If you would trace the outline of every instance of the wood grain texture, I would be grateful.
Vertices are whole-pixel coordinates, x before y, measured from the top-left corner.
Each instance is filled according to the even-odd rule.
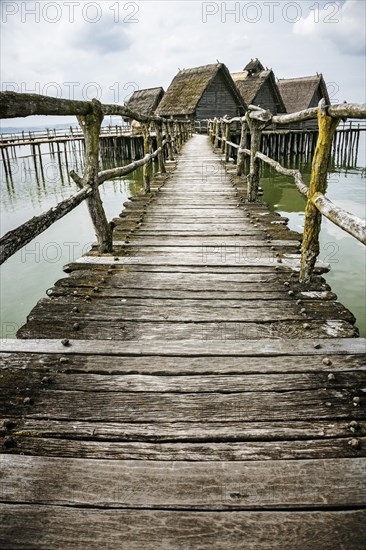
[[[2,473],[2,502],[15,503],[19,502],[82,506],[119,507],[222,510],[276,508],[329,508],[341,505],[345,507],[366,505],[366,498],[363,486],[366,459],[360,458],[314,460],[237,462],[233,461],[206,462],[174,461],[168,462],[137,460],[99,460],[24,456],[18,455],[1,455]],[[338,477],[342,470],[342,480]]]
[[[62,550],[99,550],[102,540],[105,550],[139,550],[143,548],[147,550],[212,550],[235,550],[239,548],[255,550],[333,550],[337,547],[355,550],[364,550],[366,515],[364,510],[341,511],[253,512],[207,512],[103,509],[71,508],[62,506],[1,504],[0,509],[0,539],[5,547],[17,550],[49,549]]]

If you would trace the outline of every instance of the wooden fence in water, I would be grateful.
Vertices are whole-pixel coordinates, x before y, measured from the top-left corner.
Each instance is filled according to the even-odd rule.
[[[250,157],[250,171],[246,177],[248,189],[248,201],[256,201],[258,196],[260,173],[260,161],[270,165],[278,172],[284,175],[293,177],[297,188],[300,193],[307,197],[305,215],[300,274],[300,282],[309,282],[320,250],[319,238],[322,216],[326,217],[335,224],[366,245],[366,225],[365,221],[333,204],[325,195],[327,188],[327,174],[331,156],[333,138],[341,119],[346,118],[366,118],[366,105],[346,104],[327,106],[324,100],[320,100],[318,107],[287,115],[281,115],[273,116],[270,112],[255,106],[249,106],[248,111],[244,117],[235,117],[230,119],[226,117],[209,121],[208,130],[212,143],[218,148],[220,144],[227,163],[235,150],[236,156],[237,176],[243,175],[245,154]],[[284,168],[280,163],[261,152],[262,136],[264,129],[271,124],[284,124],[318,118],[319,131],[312,163],[312,174],[309,188],[305,185],[300,170]],[[230,124],[241,122],[241,135],[239,144],[230,141]],[[250,133],[250,149],[246,149],[248,129]]]

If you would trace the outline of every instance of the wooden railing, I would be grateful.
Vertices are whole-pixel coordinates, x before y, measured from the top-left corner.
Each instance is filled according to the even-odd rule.
[[[267,163],[280,173],[294,178],[297,189],[307,197],[299,278],[300,282],[308,282],[311,278],[320,249],[319,240],[321,225],[322,215],[364,244],[366,244],[366,225],[365,221],[340,208],[330,201],[325,195],[327,188],[327,176],[333,137],[339,122],[343,119],[366,119],[366,104],[344,104],[327,106],[324,100],[320,100],[318,107],[291,114],[274,116],[270,112],[255,106],[249,106],[247,113],[244,117],[214,119],[210,121],[208,130],[213,146],[220,147],[225,156],[225,161],[229,163],[230,155],[233,149],[237,149],[237,175],[242,177],[244,168],[244,155],[250,156],[250,168],[249,173],[246,177],[247,185],[247,198],[249,202],[257,201],[260,175],[260,161]],[[263,130],[271,124],[284,124],[318,118],[319,135],[312,163],[311,179],[309,189],[305,184],[299,170],[291,170],[284,167],[278,162],[260,152],[261,138]],[[230,125],[234,122],[241,122],[240,144],[236,144],[230,141]],[[251,150],[245,148],[247,132],[249,128],[251,138]]]
[[[119,105],[105,105],[96,100],[88,101],[74,101],[33,94],[21,94],[13,92],[0,92],[0,118],[26,117],[32,115],[52,115],[77,116],[85,142],[85,163],[84,174],[81,176],[72,171],[70,175],[80,189],[77,193],[59,203],[48,211],[31,219],[3,236],[0,240],[0,264],[10,257],[58,220],[64,216],[85,200],[94,226],[100,253],[112,253],[112,229],[107,220],[99,193],[99,185],[108,180],[126,175],[143,166],[144,193],[150,193],[152,159],[157,158],[160,173],[165,173],[164,148],[170,161],[174,160],[174,156],[191,134],[191,122],[187,120],[173,120],[155,116],[146,116]],[[99,142],[102,122],[105,115],[117,115],[139,121],[142,125],[144,141],[144,158],[125,166],[103,171],[99,171]],[[151,153],[151,127],[156,131],[157,149]]]
[[[83,139],[84,135],[80,127],[70,126],[67,128],[47,129],[43,130],[27,131],[22,130],[17,132],[4,132],[0,133],[0,146],[9,145],[21,145],[28,142],[49,141],[56,141],[59,139],[64,140]],[[100,136],[114,136],[125,135],[131,132],[131,127],[129,124],[119,125],[110,125],[100,127]]]

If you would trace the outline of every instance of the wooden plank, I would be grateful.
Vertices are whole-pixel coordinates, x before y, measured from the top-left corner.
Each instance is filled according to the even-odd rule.
[[[109,392],[104,391],[94,392],[51,390],[45,389],[39,392],[29,392],[31,402],[25,404],[23,397],[11,399],[5,396],[0,396],[0,402],[4,408],[4,415],[22,415],[26,413],[29,418],[64,420],[136,422],[165,422],[169,419],[176,421],[203,422],[265,421],[298,420],[303,421],[313,419],[321,420],[338,419],[360,420],[364,419],[365,402],[362,392],[355,389],[351,391],[328,388],[321,390],[310,390],[279,392],[247,392],[223,394],[217,393],[206,394],[196,393],[175,394],[158,392],[146,393],[113,392],[113,401]],[[354,396],[360,401],[355,407]]]
[[[222,356],[199,357],[167,356],[141,356],[81,355],[26,353],[0,353],[1,375],[5,377],[8,370],[14,377],[17,371],[28,373],[35,371],[39,373],[41,379],[46,375],[51,377],[58,372],[71,373],[118,374],[132,374],[169,376],[174,375],[233,375],[238,374],[245,376],[252,374],[259,374],[264,375],[272,373],[306,373],[321,372],[325,374],[333,374],[366,370],[366,355],[331,355],[331,358],[324,355],[267,356],[263,357],[243,356],[237,357],[227,356],[223,362]],[[322,350],[322,341],[316,341],[317,350]]]
[[[183,460],[195,462],[226,461],[250,461],[273,460],[271,461],[314,459],[341,459],[359,457],[366,457],[366,453],[364,449],[366,438],[358,436],[356,440],[352,433],[347,439],[341,438],[327,439],[287,441],[239,441],[210,442],[204,441],[191,443],[181,442],[142,442],[137,434],[136,441],[119,442],[97,441],[56,438],[43,438],[31,433],[31,437],[13,435],[13,447],[7,452],[25,455],[55,457],[121,460],[134,460],[179,461]],[[350,443],[356,441],[358,446],[354,448]]]
[[[194,340],[173,342],[165,341],[147,343],[138,341],[126,342],[107,340],[92,341],[82,340],[70,340],[66,346],[58,339],[17,340],[13,339],[2,340],[0,351],[6,352],[76,354],[125,355],[167,356],[172,355],[191,356],[259,356],[263,357],[277,355],[296,356],[300,354],[307,355],[360,354],[366,354],[366,340],[362,338],[331,338],[322,340],[320,349],[315,348],[313,342],[301,339],[285,340],[267,339],[257,340],[231,341],[225,346],[223,342],[199,341]]]
[[[226,393],[280,391],[318,390],[327,387],[334,389],[350,389],[356,392],[366,386],[366,373],[364,369],[357,372],[340,373],[329,381],[327,372],[268,374],[264,377],[260,374],[235,375],[211,374],[199,375],[146,375],[138,374],[134,375],[71,373],[54,373],[50,379],[52,383],[51,391],[62,390],[96,392],[100,391],[119,392],[211,393]],[[1,372],[0,377],[2,388],[14,391],[14,387],[20,388],[28,386],[42,388],[41,378],[37,372],[32,373],[22,370],[15,373],[8,369]]]
[[[62,334],[63,338],[83,340],[110,340],[151,341],[162,342],[178,340],[183,340],[213,342],[220,342],[225,346],[234,341],[244,341],[263,338],[290,339],[317,340],[331,337],[350,338],[358,336],[358,330],[347,321],[297,320],[261,322],[237,322],[221,321],[207,322],[150,321],[144,320],[136,321],[112,321],[108,318],[95,320],[91,319],[78,322],[77,331],[74,327],[74,314],[70,311],[67,317],[47,319],[43,320],[36,317],[21,328],[17,334],[18,338],[37,338],[41,333],[42,339],[59,338]],[[305,321],[307,326],[306,331],[304,327]]]
[[[133,423],[41,420],[29,418],[12,418],[12,428],[6,431],[13,437],[29,437],[94,440],[111,441],[171,442],[238,441],[289,441],[293,440],[345,438],[347,442],[354,437],[366,437],[366,421],[359,420],[356,427],[347,420],[314,421],[238,422],[214,422],[197,424],[189,422],[159,422],[148,424]]]
[[[317,460],[295,460],[244,462],[197,462],[181,461],[177,462],[75,459],[10,455],[1,455],[2,473],[2,503],[37,503],[63,505],[133,508],[198,509],[215,510],[296,508],[303,509],[309,508],[326,509],[337,506],[348,507],[365,506],[366,496],[363,487],[366,460],[361,458]]]
[[[36,543],[38,549],[72,550],[78,547],[99,550],[102,540],[104,550],[127,549],[166,550],[209,549],[226,550],[232,548],[245,548],[249,550],[314,550],[334,550],[335,546],[355,550],[364,550],[366,510],[331,511],[263,512],[231,511],[227,512],[176,511],[76,508],[46,505],[1,504],[0,509],[0,537],[5,547],[17,550],[34,548]]]

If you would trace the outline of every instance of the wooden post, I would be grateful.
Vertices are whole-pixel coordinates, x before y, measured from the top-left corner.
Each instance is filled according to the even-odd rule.
[[[225,162],[228,163],[230,158],[230,146],[228,142],[230,141],[230,124],[227,120],[226,122],[225,127]]]
[[[317,193],[325,194],[327,187],[327,173],[331,153],[332,139],[340,119],[331,117],[327,115],[325,100],[323,99],[319,102],[318,118],[319,134],[312,164],[312,172],[308,195],[308,199],[305,211],[305,216],[300,273],[300,282],[309,282],[319,253],[319,235],[321,227],[322,216],[315,206],[312,201]]]
[[[93,99],[91,103],[92,105],[92,113],[85,115],[79,115],[78,120],[83,132],[85,141],[85,171],[82,180],[82,187],[89,186],[93,189],[92,195],[87,199],[87,203],[89,211],[95,230],[100,253],[112,252],[112,231],[105,214],[99,193],[98,186],[99,156],[99,140],[101,124],[103,119],[103,115],[100,101]]]
[[[237,170],[236,172],[239,177],[243,174],[244,166],[244,154],[241,150],[245,148],[246,148],[246,139],[247,123],[245,119],[242,120],[241,131],[241,135],[238,153],[237,160]]]
[[[170,121],[169,123],[171,139],[173,154],[177,154],[178,153],[177,148],[176,136],[175,131],[174,121]]]
[[[247,121],[250,129],[251,136],[251,140],[250,171],[248,178],[247,194],[247,198],[249,202],[253,202],[257,200],[259,183],[259,179],[260,167],[259,160],[256,156],[257,152],[260,151],[261,138],[262,132],[263,124],[257,120],[247,117]]]
[[[172,142],[172,138],[170,130],[170,125],[169,123],[165,123],[164,125],[165,127],[165,131],[168,149],[168,155],[169,161],[174,161],[173,147]]]
[[[226,118],[223,118],[221,124],[221,145],[220,143],[221,152],[223,153],[225,152],[225,148],[226,140],[225,142],[226,136],[226,131],[227,123]]]
[[[215,138],[214,147],[217,148],[219,147],[219,140],[221,125],[221,121],[219,120],[216,121]]]
[[[143,165],[143,175],[144,187],[145,193],[150,193],[151,170],[151,159],[150,161]],[[150,142],[149,123],[143,123],[142,126],[143,131],[144,149],[144,156],[150,153]]]
[[[166,173],[166,171],[164,161],[164,155],[162,143],[162,123],[158,121],[155,125],[156,132],[157,146],[160,150],[158,154],[158,158],[159,170],[160,173]]]

